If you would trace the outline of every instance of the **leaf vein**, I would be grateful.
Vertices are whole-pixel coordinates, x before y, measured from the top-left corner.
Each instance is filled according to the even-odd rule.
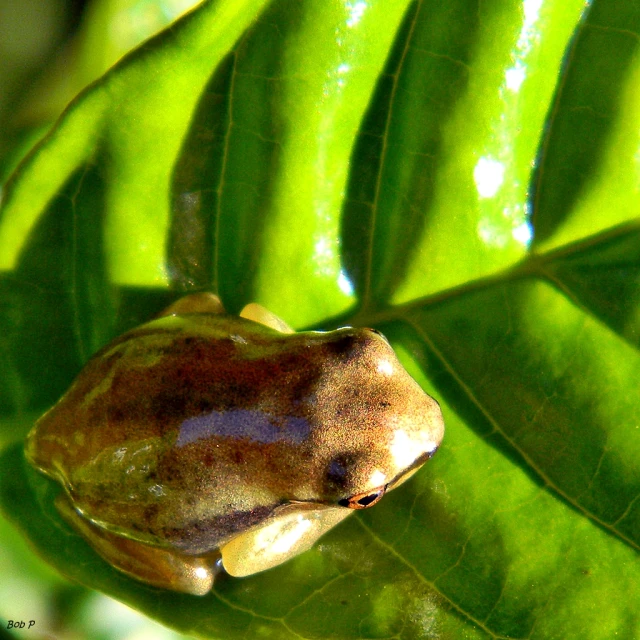
[[[523,448],[506,433],[480,400],[476,396],[472,390],[458,374],[440,350],[436,346],[422,327],[410,318],[404,319],[422,338],[464,392],[480,411],[487,420],[522,457],[527,464],[543,481],[546,485],[560,496],[580,513],[598,525],[613,536],[623,541],[636,550],[640,551],[640,546],[635,541],[616,529],[610,524],[605,522],[595,514],[584,507],[573,497],[561,489],[536,463]]]

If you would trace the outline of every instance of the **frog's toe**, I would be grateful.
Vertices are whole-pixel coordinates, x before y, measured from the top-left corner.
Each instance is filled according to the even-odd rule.
[[[219,297],[213,293],[207,292],[199,292],[182,297],[173,303],[159,314],[160,317],[174,315],[181,315],[197,313],[212,314],[224,314],[225,310]]]
[[[294,330],[283,320],[261,305],[254,303],[249,303],[244,307],[239,315],[243,318],[248,319],[266,326],[282,333],[294,333]]]

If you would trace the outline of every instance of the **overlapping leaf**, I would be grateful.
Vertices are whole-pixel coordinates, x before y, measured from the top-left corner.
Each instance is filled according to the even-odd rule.
[[[58,517],[51,503],[55,488],[24,464],[18,446],[3,454],[2,503],[42,553],[67,575],[108,592],[176,628],[206,637],[349,638],[399,637],[532,638],[606,638],[639,636],[640,444],[638,397],[638,254],[640,10],[632,0],[596,0],[586,10],[582,2],[349,2],[277,0],[246,4],[223,0],[204,5],[118,66],[79,99],[6,187],[0,241],[4,277],[2,411],[10,416],[53,402],[90,353],[119,331],[142,320],[181,292],[201,287],[217,290],[231,311],[256,298],[297,326],[377,325],[391,338],[405,364],[427,391],[442,401],[447,427],[444,447],[416,478],[366,513],[349,519],[311,551],[279,568],[243,580],[222,579],[205,599],[160,592],[128,580],[104,564]]]

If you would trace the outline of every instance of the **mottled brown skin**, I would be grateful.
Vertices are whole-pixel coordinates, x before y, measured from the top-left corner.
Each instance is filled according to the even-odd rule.
[[[318,506],[366,508],[434,453],[443,435],[441,415],[436,404],[401,367],[387,341],[373,330],[348,328],[330,332],[281,333],[286,325],[267,320],[280,331],[247,319],[229,316],[197,296],[184,298],[168,310],[168,314],[121,336],[92,357],[65,396],[36,425],[28,437],[26,452],[33,464],[62,484],[76,513],[120,548],[120,536],[148,549],[163,548],[171,555],[195,557],[209,555],[240,534],[278,518],[283,513]],[[415,440],[400,457],[394,444],[399,429]],[[142,575],[128,565],[117,567],[153,584],[195,592]],[[100,552],[113,562],[120,552],[130,555],[129,546],[125,551]]]

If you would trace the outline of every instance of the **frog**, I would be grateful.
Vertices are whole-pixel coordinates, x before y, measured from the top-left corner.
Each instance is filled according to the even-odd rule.
[[[294,331],[285,321],[257,303],[247,304],[237,316],[226,312],[218,295],[201,291],[180,298],[152,320],[121,335],[91,357],[63,397],[38,420],[26,438],[25,453],[31,465],[61,485],[55,503],[62,517],[115,569],[149,586],[202,596],[210,591],[221,572],[239,578],[270,569],[310,549],[322,535],[358,510],[370,508],[412,476],[439,448],[445,431],[440,405],[404,370],[387,339],[376,329],[348,326],[326,331]]]

